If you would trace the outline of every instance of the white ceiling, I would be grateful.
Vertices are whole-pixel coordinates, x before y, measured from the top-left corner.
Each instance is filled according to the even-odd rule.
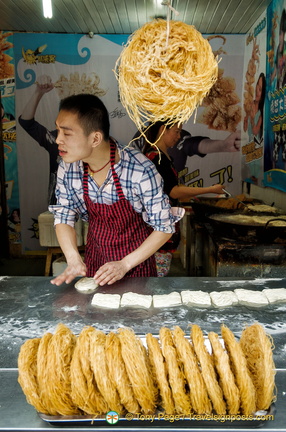
[[[42,11],[42,0],[0,0],[0,29],[24,32],[78,33],[123,34],[130,34],[149,21],[159,16],[167,17],[167,6],[162,6],[162,0],[53,0],[53,19],[44,19]],[[170,18],[182,21],[188,24],[193,25],[203,34],[246,34],[265,11],[271,0],[174,0],[170,3],[179,13],[178,17],[172,12]]]

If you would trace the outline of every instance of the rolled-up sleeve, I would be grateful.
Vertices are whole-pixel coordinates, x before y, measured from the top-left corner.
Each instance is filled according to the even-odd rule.
[[[71,165],[60,162],[57,174],[57,184],[55,194],[56,194],[57,204],[49,206],[49,211],[54,214],[54,225],[62,223],[67,224],[73,227],[76,221],[80,218],[88,222],[88,216],[86,206],[84,200],[82,186],[82,177],[79,170],[73,171]],[[76,175],[78,178],[74,179]]]
[[[175,225],[184,215],[185,211],[183,208],[175,207],[171,207],[168,196],[163,191],[163,180],[153,164],[144,172],[141,180],[138,184],[139,194],[141,195],[144,206],[142,213],[143,220],[151,226],[154,230],[169,233],[175,233]]]

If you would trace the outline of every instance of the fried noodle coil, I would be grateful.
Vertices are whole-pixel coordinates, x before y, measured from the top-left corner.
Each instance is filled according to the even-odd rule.
[[[165,359],[167,367],[169,384],[172,390],[172,394],[174,399],[176,412],[179,414],[188,415],[192,410],[191,404],[190,397],[186,390],[185,381],[185,377],[180,366],[180,365],[175,347],[173,343],[171,330],[162,326],[159,333],[163,355]]]
[[[256,409],[256,395],[255,388],[251,379],[250,374],[247,367],[247,362],[240,345],[236,340],[232,332],[227,326],[223,325],[221,328],[221,332],[225,345],[227,351],[229,355],[231,363],[231,367],[235,377],[236,384],[240,392],[241,408],[242,414],[246,415],[250,415],[254,413]]]
[[[226,407],[222,391],[217,381],[216,373],[214,367],[211,356],[207,350],[205,345],[204,338],[202,331],[199,326],[194,324],[191,329],[191,338],[193,343],[194,349],[198,358],[201,368],[203,378],[210,398],[213,406],[217,414],[226,414]]]
[[[140,407],[136,399],[129,379],[127,373],[125,365],[122,357],[120,340],[117,334],[110,332],[106,337],[105,350],[106,360],[110,378],[117,390],[119,395],[121,404],[125,407],[128,412],[132,413],[136,413],[140,412]]]
[[[275,401],[275,366],[272,353],[273,346],[273,342],[270,336],[266,334],[265,330],[261,324],[256,323],[245,328],[242,332],[240,340],[240,345],[246,358],[247,366],[256,390],[256,410],[266,410],[270,407],[271,403]]]
[[[171,389],[169,385],[168,378],[165,361],[159,345],[158,339],[151,334],[149,332],[146,336],[146,340],[148,349],[148,354],[150,361],[151,367],[152,367],[161,398],[161,404],[162,408],[166,414],[173,414],[175,411],[175,407]]]
[[[93,371],[95,380],[98,388],[101,394],[108,405],[109,410],[115,411],[121,415],[123,411],[123,407],[120,401],[119,396],[117,390],[109,376],[106,359],[105,353],[105,349],[106,335],[101,331],[94,329],[94,331],[90,333],[90,357],[91,367]]]
[[[208,335],[212,348],[212,355],[214,359],[214,363],[220,379],[220,383],[227,405],[228,413],[233,414],[238,414],[240,406],[240,394],[235,382],[234,376],[231,370],[230,365],[229,358],[227,352],[224,350],[217,334],[211,331]]]
[[[196,355],[192,346],[189,341],[185,338],[185,334],[180,327],[176,326],[173,331],[173,337],[176,348],[179,355],[184,369],[184,373],[189,386],[191,403],[193,408],[196,413],[201,414],[208,414],[212,412],[212,405],[209,399],[205,383],[198,365],[198,361]]]
[[[62,415],[71,415],[78,414],[79,411],[71,399],[71,385],[70,366],[76,342],[76,337],[67,326],[61,323],[58,325],[54,334],[50,340],[48,348],[48,354],[46,360],[46,372],[48,376],[48,380],[46,383],[48,393],[55,410]]]
[[[35,338],[26,341],[21,347],[18,358],[18,381],[24,393],[29,404],[31,404],[39,413],[49,414],[49,412],[44,405],[40,397],[38,385],[37,372],[37,353],[41,338]]]
[[[94,331],[94,327],[85,327],[78,337],[71,364],[71,397],[76,406],[86,413],[94,415],[95,414],[103,414],[108,412],[108,405],[104,400],[97,387],[91,367],[90,358],[90,334]]]
[[[151,367],[148,360],[145,348],[140,338],[136,336],[133,330],[126,328],[120,328],[118,331],[122,349],[122,355],[130,382],[132,386],[136,399],[141,407],[142,413],[147,414],[154,413],[157,403],[157,390],[153,381],[151,371]]]

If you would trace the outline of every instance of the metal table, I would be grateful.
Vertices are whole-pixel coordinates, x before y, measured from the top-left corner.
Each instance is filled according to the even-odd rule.
[[[273,421],[266,421],[262,428],[271,431],[286,431],[285,407],[286,397],[286,304],[273,305],[258,309],[239,306],[222,309],[211,308],[207,309],[180,307],[159,309],[151,308],[147,310],[124,308],[111,311],[96,309],[91,306],[92,294],[81,294],[76,291],[73,283],[59,287],[51,285],[49,277],[0,277],[0,334],[1,338],[0,351],[0,430],[29,431],[40,431],[45,430],[58,431],[91,430],[91,427],[80,426],[63,428],[51,425],[40,418],[33,407],[29,405],[17,381],[17,359],[20,347],[29,338],[40,337],[47,331],[53,332],[60,321],[66,324],[75,334],[79,334],[85,325],[91,325],[106,332],[114,331],[123,326],[131,326],[138,335],[144,335],[149,332],[157,335],[161,326],[172,327],[177,324],[187,333],[190,324],[195,323],[201,327],[205,334],[211,330],[220,333],[220,327],[224,322],[239,338],[242,328],[258,320],[272,336],[275,344],[274,359],[277,370],[277,392],[276,413]],[[133,278],[119,282],[109,287],[101,287],[97,292],[122,294],[129,291],[145,294],[166,294],[173,291],[192,290],[215,291],[232,290],[242,288],[260,291],[264,288],[277,288],[286,287],[286,279],[277,278],[273,279],[201,278],[182,277],[178,278],[166,277],[168,278]],[[128,427],[130,431],[148,430],[165,431],[202,431],[202,427],[196,427],[195,423],[182,429],[179,422],[169,423],[165,422],[155,427],[151,422],[145,421],[143,426],[139,426],[138,422],[132,421]],[[126,431],[127,427],[122,427],[119,422],[115,425],[105,424],[97,429],[104,431],[119,430]],[[241,420],[240,425],[230,429],[236,431],[248,431]],[[222,422],[211,429],[217,431],[226,431]]]

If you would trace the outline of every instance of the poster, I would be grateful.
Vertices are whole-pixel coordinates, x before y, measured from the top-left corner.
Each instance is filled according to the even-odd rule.
[[[241,189],[241,155],[240,148],[236,149],[230,148],[225,141],[233,133],[240,133],[242,114],[241,91],[241,78],[243,71],[244,35],[203,35],[209,40],[214,54],[218,57],[219,65],[219,73],[218,80],[200,106],[183,128],[195,136],[207,137],[217,141],[212,143],[209,153],[203,156],[198,154],[186,158],[185,167],[180,169],[180,177],[186,185],[206,187],[221,182],[229,192],[234,195],[239,194]]]
[[[15,94],[14,61],[13,47],[14,41],[12,32],[0,31],[0,48],[1,52],[0,71],[1,101],[1,111],[2,133],[4,152],[5,184],[6,192],[8,223],[8,231],[9,247],[11,255],[17,255],[21,253],[21,222],[19,198],[19,188],[18,177],[17,156],[16,133],[15,106]]]
[[[255,24],[248,34],[245,40],[245,52],[243,82],[243,93],[242,97],[243,101],[242,138],[242,179],[246,182],[262,186],[264,175],[264,150],[265,136],[264,127],[267,121],[265,117],[266,91],[266,38],[267,28],[266,11]]]
[[[267,99],[265,109],[265,116],[266,120],[265,129],[264,174],[263,185],[286,191],[286,43],[285,39],[286,31],[286,0],[273,0],[267,10],[267,50],[266,61],[267,83]]]

